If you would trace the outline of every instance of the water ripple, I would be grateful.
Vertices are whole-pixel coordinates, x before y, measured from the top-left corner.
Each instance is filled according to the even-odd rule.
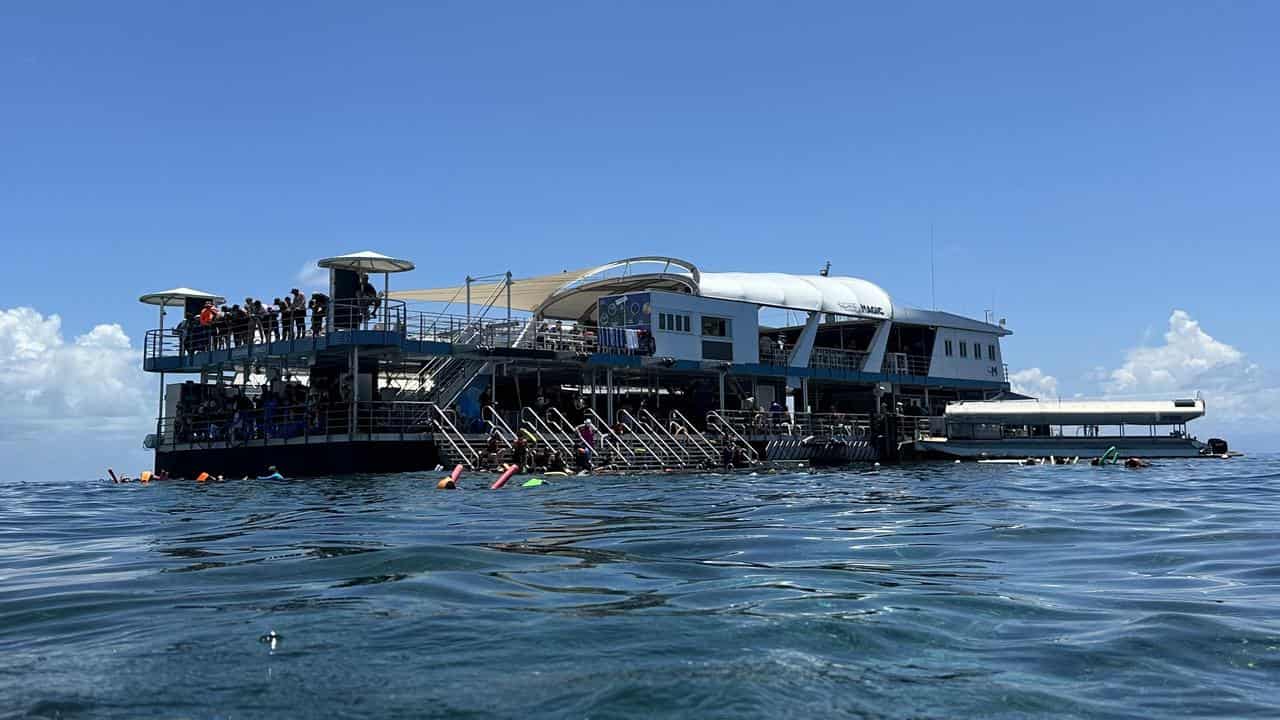
[[[1074,466],[925,465],[831,474],[725,475],[563,479],[537,489],[482,490],[484,478],[465,479],[460,492],[438,492],[424,475],[362,476],[300,482],[154,483],[149,487],[77,482],[0,484],[0,717],[273,716],[780,716],[1276,716],[1280,679],[1280,457],[1263,456],[1228,462],[1164,462],[1144,471]],[[278,643],[258,642],[274,629]]]

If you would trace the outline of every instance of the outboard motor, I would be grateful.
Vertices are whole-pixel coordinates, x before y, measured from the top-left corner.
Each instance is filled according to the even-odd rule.
[[[1226,454],[1229,450],[1227,442],[1220,438],[1208,438],[1207,443],[1208,447],[1212,453],[1217,455]]]

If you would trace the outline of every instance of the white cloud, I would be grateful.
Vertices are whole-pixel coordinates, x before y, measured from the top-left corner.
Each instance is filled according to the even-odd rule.
[[[1208,406],[1209,416],[1217,421],[1234,422],[1257,420],[1271,421],[1280,420],[1280,384],[1275,383],[1260,366],[1250,361],[1242,351],[1210,335],[1184,310],[1173,310],[1161,345],[1144,345],[1127,351],[1124,364],[1116,368],[1097,372],[1095,377],[1101,381],[1101,389],[1104,395],[1169,397],[1200,392]]]
[[[303,264],[295,276],[295,280],[302,291],[308,294],[314,291],[328,292],[329,278],[328,271],[317,266],[318,260],[309,260]]]
[[[1104,389],[1111,393],[1152,392],[1165,392],[1194,388],[1210,380],[1209,370],[1217,377],[1224,369],[1230,374],[1239,376],[1257,372],[1256,366],[1245,362],[1243,353],[1235,348],[1210,336],[1184,310],[1174,310],[1169,320],[1169,328],[1164,337],[1164,344],[1155,347],[1143,346],[1130,350],[1123,365],[1108,374]]]
[[[68,342],[63,338],[60,317],[56,315],[45,316],[28,306],[0,310],[0,415],[0,422],[9,438],[39,430],[80,429],[89,428],[111,430],[147,427],[146,419],[153,417],[139,350],[131,346],[129,338],[118,324],[102,324]]]
[[[1012,392],[1038,398],[1056,398],[1058,394],[1058,381],[1056,377],[1045,374],[1040,368],[1036,367],[1010,373],[1009,378]]]

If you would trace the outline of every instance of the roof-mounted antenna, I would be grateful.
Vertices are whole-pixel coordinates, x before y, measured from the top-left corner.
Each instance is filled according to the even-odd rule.
[[[820,272],[820,276],[825,277],[829,276],[829,272],[831,267],[831,263],[828,259],[825,263],[823,268]]]

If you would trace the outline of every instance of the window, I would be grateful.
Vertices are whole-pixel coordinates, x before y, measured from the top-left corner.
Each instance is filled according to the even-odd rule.
[[[993,360],[993,361],[997,359],[996,345],[990,344],[988,347],[988,359]]]
[[[973,347],[974,351],[974,359],[981,359],[981,344],[976,342],[975,342]]]
[[[945,340],[944,345],[945,356],[949,357],[953,356],[953,342],[950,340]]]
[[[732,362],[733,358],[733,345],[731,342],[707,340],[702,340],[702,353],[703,359],[709,360],[726,361]]]
[[[704,336],[717,337],[731,337],[731,331],[730,320],[722,318],[703,316],[701,322],[701,333]]]
[[[679,315],[671,313],[660,312],[658,315],[658,329],[661,330],[675,332],[689,332],[691,323],[689,315]]]
[[[959,351],[960,357],[965,358],[968,356],[967,349],[967,343],[964,341],[959,341]]]

